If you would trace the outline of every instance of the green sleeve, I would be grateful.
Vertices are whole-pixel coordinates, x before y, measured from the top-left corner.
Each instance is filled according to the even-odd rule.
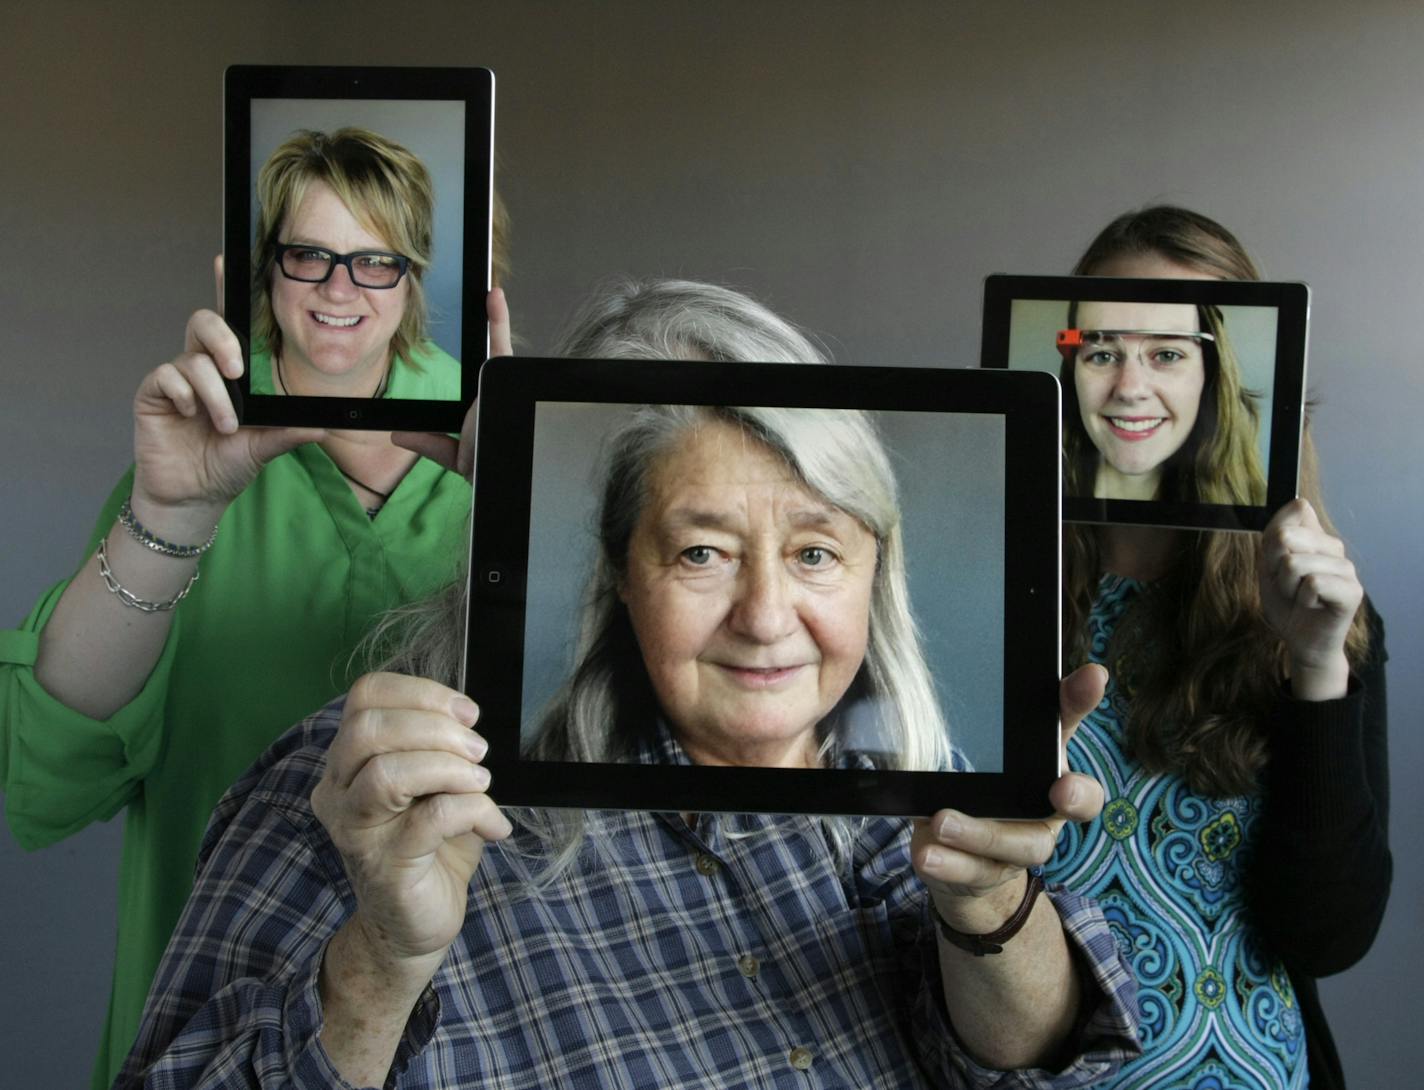
[[[11,832],[23,847],[34,850],[70,835],[93,821],[108,819],[131,800],[160,753],[167,690],[181,621],[177,615],[159,659],[136,698],[105,720],[95,720],[74,711],[51,696],[35,678],[33,668],[42,631],[67,586],[68,579],[51,588],[17,629],[0,632],[0,783],[5,793],[5,813]],[[85,563],[114,520],[119,504],[130,494],[132,471],[122,480],[106,504],[85,553]]]

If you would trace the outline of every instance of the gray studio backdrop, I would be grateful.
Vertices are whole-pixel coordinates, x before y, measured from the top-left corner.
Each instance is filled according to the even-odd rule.
[[[913,0],[875,5],[849,0],[539,3],[432,0],[424,4],[171,1],[43,4],[18,0],[0,14],[0,239],[0,313],[6,333],[0,367],[0,625],[21,619],[45,587],[73,571],[100,504],[132,457],[131,397],[144,373],[181,350],[186,316],[213,303],[212,259],[222,246],[222,70],[227,63],[486,64],[498,74],[498,188],[512,215],[513,275],[507,286],[521,353],[547,351],[569,311],[608,273],[691,276],[739,285],[821,337],[838,362],[972,366],[978,359],[982,277],[990,273],[1065,274],[1099,227],[1124,209],[1164,199],[1200,209],[1234,228],[1273,278],[1311,283],[1314,423],[1330,510],[1390,631],[1394,783],[1423,780],[1424,588],[1415,557],[1424,534],[1424,349],[1412,332],[1424,295],[1424,64],[1424,7],[1415,0],[1304,0],[1288,5],[1212,0]],[[120,821],[28,855],[0,830],[0,1054],[7,1086],[77,1086],[86,1082],[111,976]],[[1424,858],[1408,849],[1424,827],[1424,795],[1400,789],[1393,800],[1396,886],[1380,937],[1364,961],[1321,986],[1353,1087],[1400,1087],[1418,1082],[1417,984],[1424,975]]]
[[[251,224],[257,223],[256,176],[276,147],[300,129],[330,132],[345,126],[360,126],[396,142],[418,157],[430,173],[435,195],[433,261],[423,280],[429,313],[429,338],[456,359],[461,359],[464,216],[465,107],[457,102],[405,100],[253,99],[251,104],[250,183],[252,187]]]
[[[1002,769],[1004,642],[1005,429],[1002,416],[910,412],[870,413],[888,451],[900,491],[910,604],[922,637],[922,646],[953,740],[977,771],[994,772]],[[605,437],[633,411],[628,405],[540,404],[537,410],[530,525],[530,546],[521,729],[523,738],[573,666],[581,601],[598,552],[596,534]]]

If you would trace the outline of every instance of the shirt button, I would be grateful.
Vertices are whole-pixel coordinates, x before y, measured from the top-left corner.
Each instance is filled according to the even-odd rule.
[[[717,873],[720,868],[720,862],[714,857],[706,853],[699,853],[695,860],[695,868],[702,876],[711,876]]]
[[[755,978],[759,970],[759,961],[755,956],[748,954],[744,954],[737,959],[737,966],[742,975],[748,978]]]
[[[814,1055],[807,1049],[803,1047],[795,1047],[789,1054],[789,1063],[796,1069],[800,1071],[809,1070],[814,1061]]]

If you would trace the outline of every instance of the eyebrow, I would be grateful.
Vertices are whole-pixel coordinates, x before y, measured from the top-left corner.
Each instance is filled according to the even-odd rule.
[[[688,507],[680,507],[669,510],[663,521],[666,527],[733,531],[737,529],[737,519],[722,512]],[[838,516],[849,519],[849,515],[837,508],[825,507],[801,508],[791,511],[788,517],[792,526],[797,529],[832,529]]]
[[[1140,337],[1144,340],[1189,340],[1197,344],[1207,341],[1214,341],[1215,337],[1207,331],[1189,330],[1178,331],[1168,330],[1099,330],[1085,329],[1083,334],[1096,336],[1102,342],[1120,343],[1124,336]]]
[[[284,244],[288,245],[303,246],[324,250],[336,254],[343,253],[338,248],[326,242],[316,240],[309,236],[298,236]],[[344,256],[368,253],[395,254],[396,251],[376,245],[362,245],[348,252]]]

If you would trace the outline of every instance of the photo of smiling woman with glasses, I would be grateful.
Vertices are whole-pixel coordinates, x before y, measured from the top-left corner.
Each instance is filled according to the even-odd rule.
[[[1067,495],[1102,499],[1155,500],[1258,505],[1266,501],[1266,480],[1259,453],[1260,413],[1256,396],[1243,387],[1240,367],[1219,308],[1189,305],[1140,302],[1076,302],[1069,305],[1066,328],[1059,331],[1056,344],[1062,357],[1063,419]]]
[[[269,157],[257,177],[258,218],[254,251],[252,387],[254,393],[311,396],[459,399],[462,387],[459,362],[427,338],[427,310],[423,279],[433,260],[434,189],[429,171],[417,156],[393,141],[363,128],[347,127],[328,133],[304,130],[291,135]]]
[[[1070,667],[1097,661],[1110,671],[1105,698],[1085,719],[1067,749],[1069,766],[1103,783],[1107,798],[1100,821],[1067,827],[1044,874],[1069,889],[1097,899],[1137,980],[1143,1054],[1095,1085],[1106,1090],[1206,1088],[1343,1090],[1345,1081],[1315,981],[1353,966],[1368,951],[1385,911],[1391,880],[1384,626],[1324,508],[1309,427],[1303,434],[1299,496],[1279,509],[1260,534],[1123,524],[1064,525],[1063,656]],[[1264,493],[1255,434],[1261,403],[1242,389],[1240,360],[1252,360],[1249,323],[1230,310],[1237,351],[1214,307],[1079,302],[1057,337],[1064,359],[1064,430],[1071,486],[1112,497],[1260,504]],[[1162,279],[1260,280],[1256,262],[1226,227],[1190,209],[1157,206],[1123,214],[1100,231],[1074,269],[1074,275]]]

